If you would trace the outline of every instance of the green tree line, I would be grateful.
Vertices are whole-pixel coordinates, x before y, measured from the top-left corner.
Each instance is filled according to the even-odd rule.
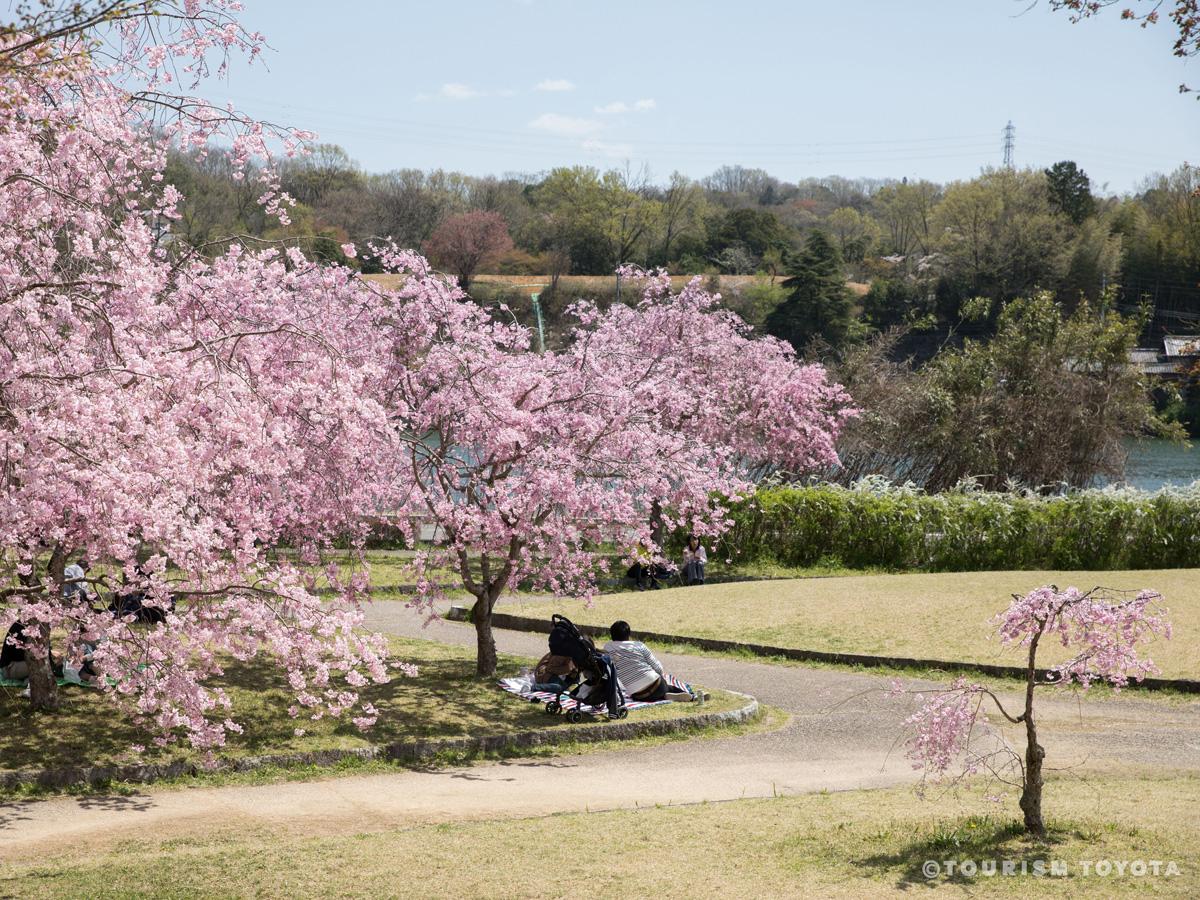
[[[403,246],[422,247],[445,219],[474,209],[499,214],[507,225],[514,246],[491,264],[494,275],[608,275],[622,263],[666,267],[679,274],[784,275],[836,266],[851,280],[871,283],[872,292],[853,312],[866,328],[882,330],[897,324],[943,325],[957,323],[964,303],[978,296],[1001,301],[1048,289],[1071,308],[1081,299],[1097,302],[1109,285],[1119,286],[1116,301],[1131,309],[1147,298],[1155,309],[1160,330],[1185,330],[1200,313],[1200,169],[1184,164],[1171,173],[1151,175],[1126,196],[1098,196],[1085,172],[1068,160],[1046,169],[987,169],[974,179],[943,184],[922,180],[808,178],[789,183],[760,170],[729,165],[698,181],[676,173],[662,183],[634,170],[565,167],[534,175],[473,176],[455,172],[400,169],[383,173],[366,173],[337,145],[318,145],[311,154],[283,164],[283,187],[298,201],[288,228],[269,223],[256,205],[253,179],[233,180],[230,162],[220,150],[174,157],[169,176],[188,198],[174,236],[197,246],[238,233],[260,238],[307,242],[314,251],[338,258],[340,243],[390,237]],[[814,330],[836,340],[855,333],[844,321]],[[814,249],[826,263],[814,258],[808,243],[814,230],[824,233],[823,246]],[[763,302],[776,305],[786,295],[777,293]],[[360,263],[368,272],[373,263],[368,254]]]

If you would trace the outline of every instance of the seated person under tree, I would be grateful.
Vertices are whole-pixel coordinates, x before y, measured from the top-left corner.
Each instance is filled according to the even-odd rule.
[[[652,702],[663,700],[690,701],[699,698],[689,693],[672,690],[661,664],[650,649],[642,642],[631,640],[631,629],[626,621],[616,621],[610,628],[611,641],[605,645],[604,650],[611,658],[616,668],[619,682],[626,693],[633,700]]]

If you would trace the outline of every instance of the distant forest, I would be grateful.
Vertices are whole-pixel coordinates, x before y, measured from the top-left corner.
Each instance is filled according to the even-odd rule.
[[[260,188],[253,178],[234,180],[230,161],[220,149],[173,157],[167,176],[186,196],[173,239],[219,251],[231,235],[285,241],[371,272],[378,267],[363,249],[369,240],[390,237],[403,247],[441,249],[432,239],[440,226],[473,211],[484,211],[507,233],[476,271],[489,274],[544,276],[557,285],[561,275],[610,275],[619,263],[667,267],[672,273],[765,276],[760,298],[751,302],[747,318],[764,320],[780,298],[773,276],[793,274],[810,254],[813,231],[824,233],[816,253],[833,253],[846,279],[871,284],[871,291],[855,305],[852,327],[837,332],[843,338],[897,326],[940,333],[962,321],[964,306],[975,297],[1004,302],[1040,289],[1051,291],[1069,311],[1082,300],[1148,312],[1143,340],[1200,330],[1200,168],[1184,164],[1171,173],[1148,175],[1131,195],[1097,196],[1086,173],[1069,160],[1045,169],[987,169],[974,179],[943,184],[925,181],[828,177],[786,182],[761,170],[728,165],[697,181],[676,173],[663,184],[629,169],[559,168],[544,173],[478,177],[454,172],[401,169],[383,173],[366,173],[337,145],[319,145],[308,155],[282,164],[283,187],[297,202],[287,228],[271,222],[256,202]],[[360,246],[360,258],[347,261],[339,249],[348,240]]]

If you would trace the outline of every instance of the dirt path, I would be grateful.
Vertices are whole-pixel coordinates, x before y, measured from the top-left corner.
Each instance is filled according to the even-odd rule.
[[[51,841],[117,842],[129,834],[183,835],[216,823],[294,829],[309,834],[366,831],[430,821],[496,818],[637,806],[676,804],[891,785],[913,779],[913,771],[893,745],[907,707],[869,690],[881,686],[880,677],[829,670],[779,666],[726,658],[663,654],[664,665],[688,680],[747,693],[791,713],[790,723],[776,731],[545,759],[491,763],[467,767],[256,786],[147,790],[134,796],[118,798],[72,798],[0,804],[0,858],[21,857]],[[1200,770],[1200,703],[1171,704],[1129,696],[1079,705],[1070,700],[1043,704],[1048,757],[1057,765],[1128,766]],[[370,626],[383,631],[462,644],[474,643],[471,627],[440,621],[425,629],[401,603],[381,603],[370,611]],[[498,632],[501,651],[531,656],[544,652],[545,636]]]

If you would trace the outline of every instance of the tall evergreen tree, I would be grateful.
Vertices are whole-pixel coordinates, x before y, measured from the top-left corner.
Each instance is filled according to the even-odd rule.
[[[814,230],[809,236],[803,251],[791,259],[788,269],[790,276],[782,285],[789,293],[787,299],[768,315],[764,325],[767,333],[789,342],[800,352],[812,340],[819,337],[835,348],[845,344],[852,320],[852,298],[846,284],[841,257],[836,246],[823,231]]]
[[[1088,175],[1074,161],[1059,161],[1045,171],[1050,199],[1053,205],[1070,218],[1074,224],[1079,225],[1094,212],[1095,204]]]

